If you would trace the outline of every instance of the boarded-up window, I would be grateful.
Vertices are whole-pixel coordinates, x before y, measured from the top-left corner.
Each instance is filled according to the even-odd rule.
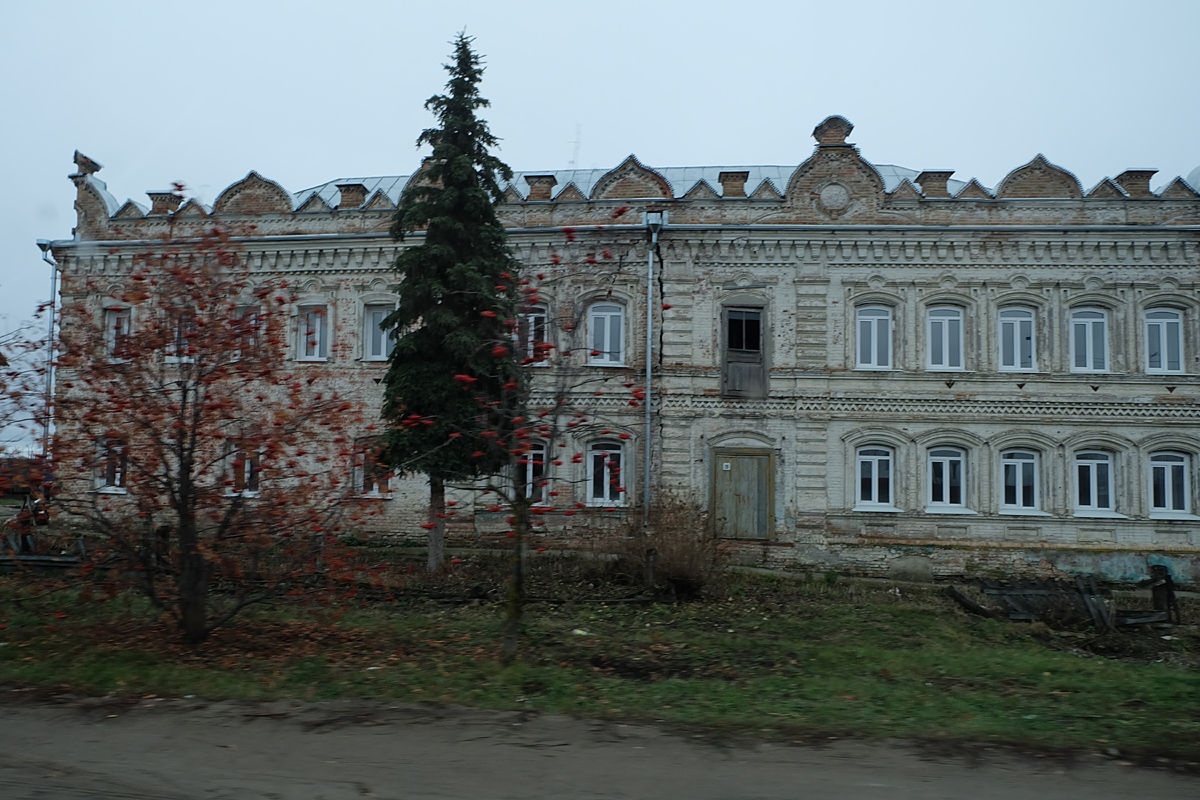
[[[767,396],[767,385],[764,340],[763,321],[764,314],[761,308],[731,308],[724,309],[723,395],[734,397],[763,398]]]

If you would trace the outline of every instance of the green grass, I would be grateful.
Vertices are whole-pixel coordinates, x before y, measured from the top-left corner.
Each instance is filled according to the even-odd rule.
[[[732,576],[718,598],[687,605],[535,604],[528,610],[521,662],[505,669],[496,662],[502,613],[498,605],[440,606],[427,601],[378,604],[351,610],[289,606],[253,611],[196,652],[169,641],[144,604],[128,597],[109,603],[78,603],[62,592],[34,601],[15,579],[0,580],[0,683],[82,693],[259,699],[288,698],[319,700],[356,696],[659,721],[795,739],[837,735],[989,741],[1048,748],[1099,749],[1200,759],[1200,639],[1193,628],[1134,633],[1098,638],[1065,634],[1032,635],[1030,626],[968,617],[932,589],[905,592],[903,598],[850,582],[796,581]],[[1083,657],[1071,647],[1123,652],[1125,658]],[[1184,614],[1194,620],[1200,609],[1189,603]]]

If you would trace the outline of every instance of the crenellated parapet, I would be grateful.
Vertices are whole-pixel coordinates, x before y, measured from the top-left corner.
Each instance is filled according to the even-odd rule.
[[[669,208],[672,224],[760,226],[799,225],[1000,226],[1019,225],[1082,226],[1097,225],[1146,226],[1200,225],[1200,192],[1179,176],[1155,193],[1150,186],[1156,169],[1127,169],[1085,191],[1074,174],[1039,155],[1011,171],[993,190],[974,180],[955,180],[951,169],[918,170],[870,163],[848,139],[854,126],[842,116],[831,116],[814,128],[815,150],[799,166],[650,167],[631,155],[611,170],[581,169],[517,173],[500,198],[499,215],[506,226],[521,229],[609,224],[635,219],[646,209]],[[75,237],[82,240],[114,241],[188,237],[214,218],[252,227],[258,236],[386,233],[405,187],[420,176],[424,164],[411,176],[338,179],[294,194],[254,171],[221,192],[210,208],[172,192],[149,191],[150,207],[130,200],[120,205],[96,176],[102,165],[76,152],[77,171],[70,176],[77,188]]]

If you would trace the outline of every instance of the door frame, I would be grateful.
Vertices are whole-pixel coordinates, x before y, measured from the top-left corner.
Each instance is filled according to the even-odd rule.
[[[709,497],[709,515],[714,531],[718,537],[736,541],[770,541],[775,539],[775,479],[776,451],[769,447],[757,447],[737,446],[729,447],[715,446],[710,448],[712,463],[710,474]],[[767,529],[765,537],[744,538],[730,537],[722,537],[716,529],[717,495],[717,482],[722,457],[752,456],[759,457],[767,456]]]

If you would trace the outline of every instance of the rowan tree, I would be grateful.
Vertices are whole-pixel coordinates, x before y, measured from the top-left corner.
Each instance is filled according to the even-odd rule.
[[[493,350],[512,336],[505,324],[516,316],[518,263],[510,251],[494,206],[502,197],[499,181],[511,179],[511,170],[488,151],[498,143],[476,111],[489,105],[477,90],[483,73],[482,59],[471,49],[472,39],[461,33],[455,41],[446,94],[430,97],[425,106],[437,116],[438,127],[425,130],[417,140],[418,147],[429,145],[433,152],[402,195],[391,231],[397,241],[412,237],[418,243],[401,251],[393,267],[401,274],[398,309],[385,322],[399,332],[385,381],[384,417],[393,424],[385,439],[389,463],[399,472],[426,474],[430,488],[428,569],[435,570],[445,562],[446,484],[471,480],[503,469],[508,460],[486,443],[504,424],[501,415],[480,423],[478,398],[507,403],[519,374],[512,359],[497,359]],[[471,385],[471,393],[463,393],[460,381]]]
[[[286,352],[289,338],[305,335],[291,327],[292,298],[285,284],[250,275],[226,231],[215,227],[199,240],[177,247],[168,242],[138,258],[130,274],[64,285],[64,317],[56,410],[55,469],[60,482],[54,506],[90,531],[87,570],[118,586],[129,574],[146,597],[172,619],[187,642],[198,643],[248,605],[338,575],[342,567],[334,536],[353,447],[348,431],[358,412],[324,384],[318,371],[296,371]]]

